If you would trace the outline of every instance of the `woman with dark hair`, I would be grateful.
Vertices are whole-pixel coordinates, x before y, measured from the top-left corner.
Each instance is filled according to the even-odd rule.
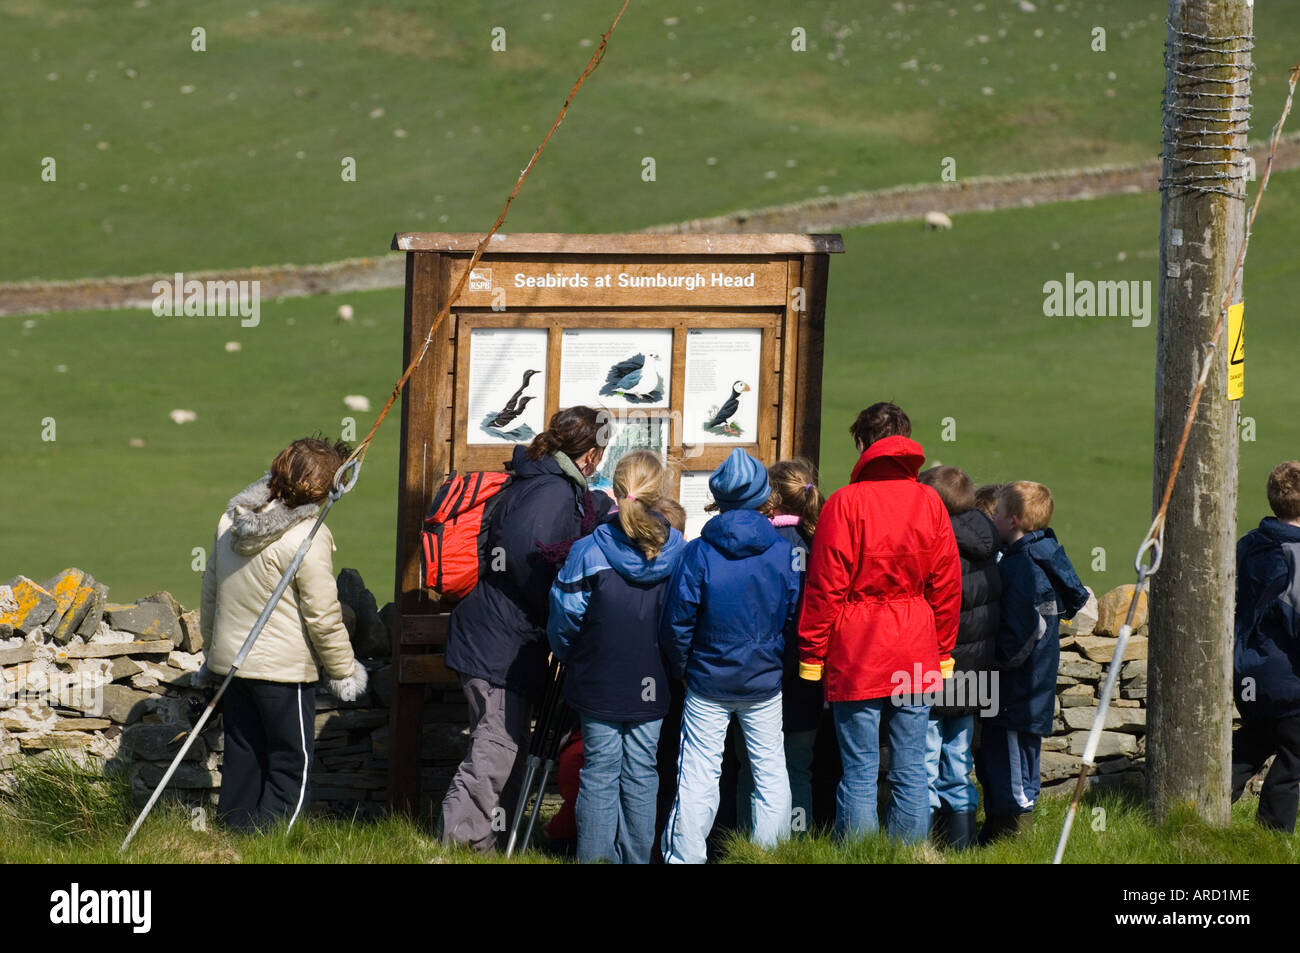
[[[508,468],[513,478],[490,517],[488,550],[493,556],[482,569],[478,585],[451,613],[445,663],[458,674],[469,706],[470,745],[441,803],[441,840],[486,851],[502,842],[518,795],[530,724],[530,704],[538,700],[547,669],[549,592],[572,544],[603,520],[613,504],[606,494],[589,492],[588,479],[597,472],[604,450],[605,429],[599,411],[581,406],[560,410],[528,447],[516,446]]]

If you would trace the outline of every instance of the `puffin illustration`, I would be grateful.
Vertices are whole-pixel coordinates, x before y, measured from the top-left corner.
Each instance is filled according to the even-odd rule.
[[[508,401],[503,409],[487,422],[486,427],[501,428],[515,420],[524,410],[528,402],[533,399],[532,395],[522,396],[532,376],[540,372],[532,369],[524,371],[522,384],[514,393]]]
[[[598,393],[605,396],[618,395],[633,403],[646,403],[660,400],[663,395],[663,376],[659,355],[639,353],[630,358],[613,365],[607,373],[607,380]]]
[[[721,427],[730,432],[740,430],[729,419],[736,414],[739,408],[739,397],[742,392],[747,392],[751,389],[744,381],[735,381],[732,386],[732,390],[730,396],[720,407],[714,417],[705,424],[705,429],[715,429]]]

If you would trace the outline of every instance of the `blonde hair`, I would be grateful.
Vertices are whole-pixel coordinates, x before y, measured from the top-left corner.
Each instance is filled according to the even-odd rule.
[[[772,489],[771,495],[761,511],[769,517],[782,514],[800,517],[798,530],[805,539],[811,539],[815,531],[819,515],[825,499],[818,486],[817,468],[807,458],[797,457],[792,459],[779,461],[768,468],[769,479]]]
[[[640,549],[647,560],[652,560],[658,556],[669,537],[669,527],[656,514],[663,506],[665,499],[665,479],[667,471],[663,460],[654,452],[647,450],[636,450],[623,455],[617,464],[613,478],[613,487],[618,506],[618,515],[620,526],[629,539]]]
[[[1045,528],[1050,524],[1054,508],[1051,492],[1045,485],[1030,481],[1016,481],[1003,486],[998,493],[996,501],[1006,515],[1017,517],[1020,530],[1030,532]]]

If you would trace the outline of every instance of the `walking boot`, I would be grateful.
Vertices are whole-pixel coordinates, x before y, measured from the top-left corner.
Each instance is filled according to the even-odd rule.
[[[987,814],[978,836],[978,846],[985,846],[1005,837],[1011,836],[1019,831],[1019,815]]]
[[[947,845],[956,850],[967,850],[976,845],[976,816],[974,811],[967,812],[955,812],[948,815],[946,829]]]

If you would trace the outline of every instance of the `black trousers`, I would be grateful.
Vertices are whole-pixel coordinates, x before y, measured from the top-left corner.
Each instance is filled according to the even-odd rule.
[[[315,683],[280,683],[234,677],[222,698],[224,749],[218,818],[229,827],[242,833],[266,828],[285,818],[292,826],[306,802],[308,776],[314,747]]]
[[[1232,798],[1234,802],[1241,796],[1247,783],[1262,767],[1269,756],[1276,755],[1261,789],[1258,820],[1261,825],[1290,833],[1294,831],[1300,799],[1300,715],[1277,719],[1243,719],[1241,726],[1233,735],[1232,762]]]

